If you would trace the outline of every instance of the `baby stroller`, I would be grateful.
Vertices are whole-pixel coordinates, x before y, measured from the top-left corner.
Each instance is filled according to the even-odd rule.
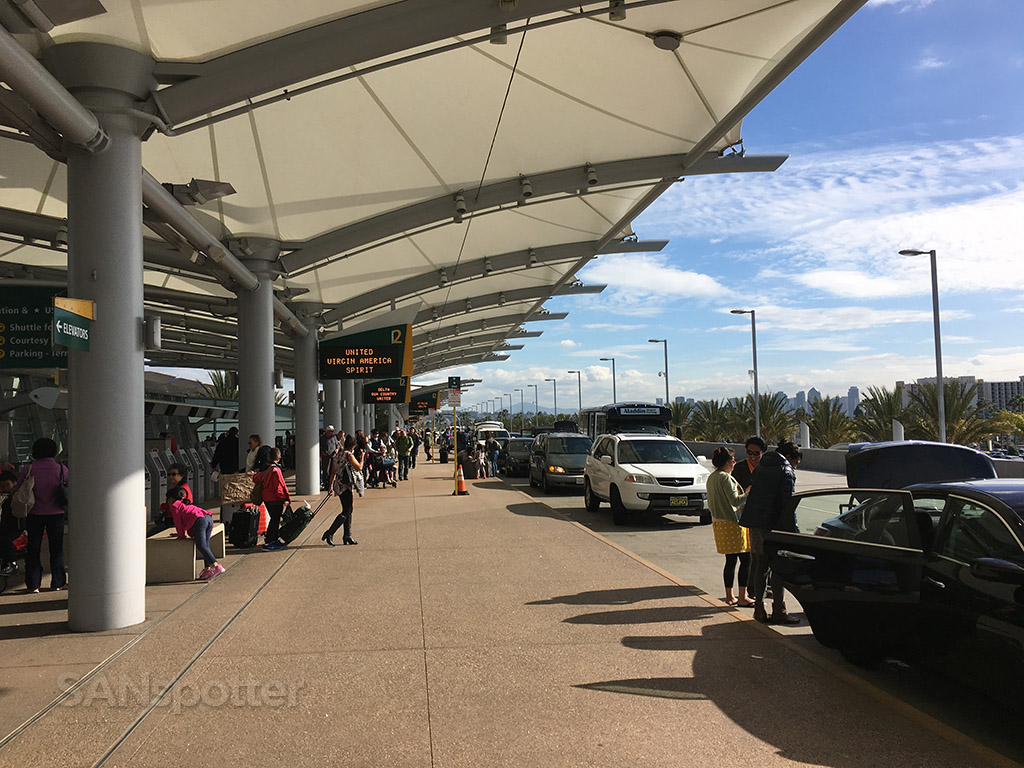
[[[395,457],[385,456],[382,459],[381,480],[385,486],[389,483],[394,487],[397,487],[395,472],[397,463]]]

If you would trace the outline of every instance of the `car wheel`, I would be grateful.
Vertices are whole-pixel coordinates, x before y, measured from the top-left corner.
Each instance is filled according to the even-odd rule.
[[[537,487],[538,483],[535,481],[532,470],[530,470],[528,474],[529,474],[529,483],[531,487]]]
[[[591,512],[597,512],[600,507],[600,499],[593,494],[589,479],[585,479],[584,484],[584,501],[586,509]]]
[[[622,502],[620,493],[616,487],[612,486],[610,492],[610,504],[612,512],[613,523],[618,526],[623,526],[627,524],[628,516],[628,512]]]
[[[547,473],[543,473],[541,477],[541,487],[544,494],[549,495],[553,494],[553,488],[548,481],[548,477]]]
[[[705,509],[700,513],[699,520],[700,525],[712,525],[712,516],[709,510]]]

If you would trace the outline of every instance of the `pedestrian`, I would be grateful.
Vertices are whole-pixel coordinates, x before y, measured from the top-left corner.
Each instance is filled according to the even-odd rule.
[[[210,539],[213,523],[210,511],[186,502],[185,499],[186,493],[184,489],[178,488],[167,494],[170,504],[177,536],[178,539],[193,538],[196,547],[203,559],[205,567],[198,578],[208,581],[224,572],[225,568],[217,561],[210,547]]]
[[[58,450],[56,442],[49,438],[38,438],[32,446],[33,461],[23,469],[18,479],[18,489],[30,475],[33,479],[35,500],[26,518],[28,541],[26,556],[26,592],[39,593],[42,578],[41,549],[44,532],[47,539],[50,558],[49,564],[51,575],[50,589],[63,591],[67,586],[67,576],[65,568],[63,547],[65,512],[59,494],[68,481],[68,469],[56,461]]]
[[[725,604],[732,606],[748,607],[755,604],[746,595],[750,564],[750,548],[747,530],[739,525],[739,512],[747,497],[731,474],[736,462],[733,449],[719,447],[712,454],[712,463],[716,469],[708,478],[706,486],[708,507],[712,516],[714,537],[717,551],[726,557],[723,575],[725,590]],[[738,597],[733,595],[733,586],[738,563],[739,568]]]
[[[265,444],[262,438],[259,434],[253,434],[249,436],[248,443],[249,448],[246,459],[246,473],[261,472],[269,466],[271,447]]]
[[[168,488],[167,499],[160,506],[161,516],[155,522],[156,526],[154,532],[162,531],[173,526],[173,517],[170,503],[177,497],[171,494],[179,488],[186,490],[185,503],[194,504],[194,496],[187,482],[187,469],[180,464],[174,463],[168,468],[167,475]]]
[[[3,470],[0,474],[0,494],[4,495],[0,511],[0,576],[7,576],[17,572],[17,553],[13,542],[22,534],[22,525],[20,520],[13,515],[11,508],[12,504],[10,493],[17,484],[18,479],[16,474],[9,470]],[[1,582],[5,587],[5,582]]]
[[[342,451],[336,453],[331,465],[331,472],[327,491],[328,495],[334,494],[338,496],[341,504],[341,510],[330,527],[322,536],[322,540],[330,546],[334,547],[333,535],[343,526],[343,545],[354,545],[358,543],[352,537],[352,518],[354,502],[353,491],[357,491],[359,487],[356,473],[362,473],[363,463],[355,457],[356,441],[352,436],[346,436]]]
[[[432,436],[430,431],[425,429],[423,436],[423,445],[425,457],[428,462],[432,462]]]
[[[489,473],[490,477],[497,477],[498,473],[498,457],[501,450],[501,445],[492,433],[487,433],[485,445],[486,458],[488,463]]]
[[[767,448],[765,441],[757,436],[750,436],[745,443],[746,458],[736,464],[731,474],[744,492],[750,490],[752,475]]]
[[[335,432],[335,427],[328,424],[320,438],[320,455],[321,485],[326,487],[330,472],[330,463],[332,458],[339,448],[339,439]]]
[[[398,437],[395,441],[395,449],[397,454],[398,464],[398,480],[408,480],[413,444],[412,438],[406,433],[404,429],[399,429],[397,433]]]
[[[290,496],[280,464],[281,454],[279,449],[275,448],[270,450],[269,465],[265,470],[255,473],[252,480],[261,486],[263,502],[266,507],[269,519],[264,541],[263,549],[269,551],[275,551],[287,546],[279,538],[280,524],[285,504],[290,502]]]
[[[415,427],[411,427],[410,432],[410,438],[412,439],[413,443],[411,455],[411,468],[416,469],[417,454],[418,454],[420,445],[422,441]]]
[[[764,538],[772,530],[796,531],[795,520],[783,518],[783,512],[795,489],[795,470],[802,458],[802,453],[795,444],[783,440],[775,450],[764,454],[752,477],[752,485],[738,523],[749,530],[752,563],[748,583],[748,593],[754,600],[754,618],[762,623],[795,624],[801,621],[787,613],[784,600],[784,587],[776,575],[771,576],[773,607],[771,616],[765,611],[764,598],[768,577],[769,565],[764,549]]]
[[[211,468],[223,474],[234,474],[238,472],[239,462],[239,441],[238,437],[239,431],[237,427],[232,427],[222,435],[218,443],[211,461]]]

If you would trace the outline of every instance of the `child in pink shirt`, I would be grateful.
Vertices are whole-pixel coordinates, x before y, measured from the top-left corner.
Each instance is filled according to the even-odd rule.
[[[208,581],[224,572],[225,568],[216,560],[210,548],[210,539],[213,522],[209,511],[186,502],[187,492],[181,487],[171,490],[168,494],[168,500],[178,538],[193,538],[206,566],[200,575],[201,579]]]

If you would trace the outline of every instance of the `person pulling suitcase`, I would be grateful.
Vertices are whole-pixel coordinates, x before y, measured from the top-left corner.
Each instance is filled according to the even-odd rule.
[[[336,455],[332,463],[330,480],[327,490],[328,497],[333,494],[339,497],[342,508],[330,527],[322,536],[322,540],[330,546],[335,546],[333,536],[343,525],[343,545],[354,545],[358,543],[352,537],[352,515],[354,503],[353,491],[363,494],[359,482],[364,464],[354,456],[355,441],[353,437],[346,436],[343,451]]]

